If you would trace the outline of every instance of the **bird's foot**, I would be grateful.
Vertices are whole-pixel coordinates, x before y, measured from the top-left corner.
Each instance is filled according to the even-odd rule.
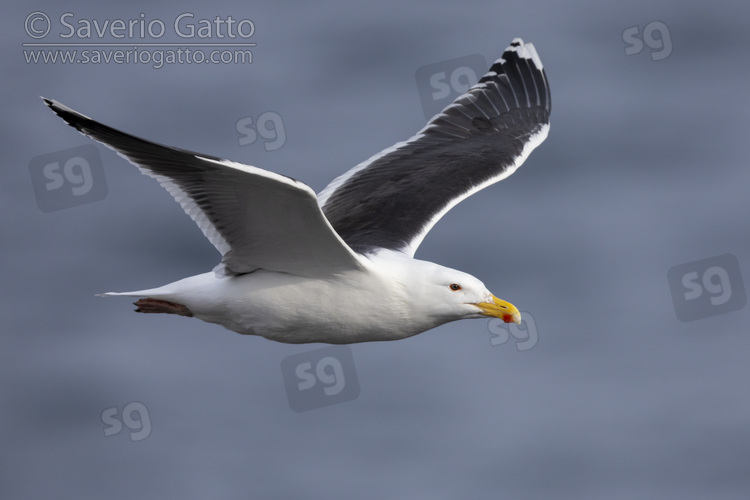
[[[149,298],[143,298],[145,299],[140,299],[133,304],[137,306],[136,312],[145,313],[158,313],[175,314],[183,316],[192,317],[193,313],[184,305],[164,300]]]

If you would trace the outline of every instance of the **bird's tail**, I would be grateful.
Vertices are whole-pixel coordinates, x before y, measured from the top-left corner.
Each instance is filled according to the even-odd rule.
[[[192,312],[186,305],[164,299],[175,295],[163,287],[159,288],[128,292],[109,292],[96,295],[105,297],[116,296],[143,297],[133,303],[138,308],[134,311],[141,313],[157,313],[174,314],[191,317],[194,316]]]
[[[136,297],[151,297],[166,298],[174,293],[164,287],[160,287],[158,288],[148,289],[136,291],[124,292],[108,292],[96,294],[96,296],[103,297],[121,296]]]

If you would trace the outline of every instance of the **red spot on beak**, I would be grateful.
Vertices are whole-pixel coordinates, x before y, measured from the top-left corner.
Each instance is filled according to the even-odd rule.
[[[502,319],[504,322],[509,323],[514,322],[513,318],[511,314],[503,314]]]

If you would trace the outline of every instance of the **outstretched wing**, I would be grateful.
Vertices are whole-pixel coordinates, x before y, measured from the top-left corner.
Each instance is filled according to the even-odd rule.
[[[431,227],[451,208],[470,195],[512,174],[547,136],[551,101],[547,79],[541,62],[533,46],[516,38],[478,83],[430,121],[424,128],[408,141],[396,144],[338,177],[317,196],[324,213],[336,231],[352,249],[364,253],[379,248],[400,251],[412,256]]]
[[[342,271],[362,268],[361,257],[354,253],[335,232],[322,213],[313,190],[302,182],[258,168],[211,156],[156,144],[119,131],[95,121],[53,100],[44,99],[46,104],[69,124],[85,135],[106,145],[136,165],[143,173],[155,178],[164,186],[222,255],[222,261],[215,271],[231,275],[251,272],[260,268],[305,276],[318,277]]]

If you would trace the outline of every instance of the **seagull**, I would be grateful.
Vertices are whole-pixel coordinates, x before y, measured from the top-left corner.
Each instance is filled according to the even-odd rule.
[[[474,193],[511,175],[548,135],[551,104],[548,80],[534,46],[516,37],[480,80],[430,121],[416,135],[385,150],[337,177],[318,195],[303,182],[253,166],[151,142],[106,126],[56,101],[44,98],[45,103],[74,129],[112,149],[162,184],[221,254],[221,261],[213,270],[152,289],[100,295],[138,297],[136,312],[176,314],[215,323],[240,334],[261,336],[277,342],[343,344],[404,339],[452,321],[471,318],[498,318],[506,322],[522,322],[518,308],[494,296],[477,277],[413,257],[430,228],[452,207]]]

